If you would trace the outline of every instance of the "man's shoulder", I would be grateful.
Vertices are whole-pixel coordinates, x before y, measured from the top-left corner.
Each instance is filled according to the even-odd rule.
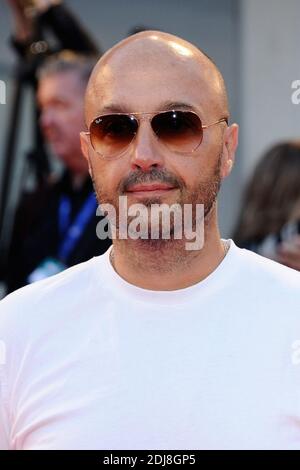
[[[280,292],[292,292],[297,293],[300,299],[300,275],[299,271],[292,269],[272,260],[255,253],[244,248],[240,248],[236,247],[239,258],[242,266],[241,267],[249,284],[254,283],[267,291],[270,287],[274,293],[276,289]]]
[[[17,325],[24,325],[26,328],[34,326],[35,322],[40,322],[40,316],[46,323],[48,318],[55,322],[56,317],[68,312],[77,305],[81,305],[91,297],[91,292],[95,287],[96,280],[95,263],[96,258],[98,259],[97,268],[97,274],[101,275],[101,257],[104,261],[105,254],[81,263],[67,269],[60,273],[45,279],[26,286],[13,292],[0,301],[0,336],[2,328],[8,324]]]

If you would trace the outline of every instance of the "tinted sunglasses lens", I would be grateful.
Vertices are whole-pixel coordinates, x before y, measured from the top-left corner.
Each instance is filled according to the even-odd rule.
[[[182,152],[190,152],[196,149],[200,144],[202,140],[203,134],[202,124],[200,118],[195,113],[186,111],[172,111],[158,114],[152,119],[152,128],[161,141],[162,141],[172,150]]]
[[[90,129],[91,142],[94,150],[104,156],[113,156],[122,153],[129,145],[137,132],[138,124],[136,120],[133,116],[112,114],[97,118],[92,123]]]

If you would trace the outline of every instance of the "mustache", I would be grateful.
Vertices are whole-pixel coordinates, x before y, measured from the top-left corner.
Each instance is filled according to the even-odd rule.
[[[165,183],[181,189],[185,186],[183,181],[179,178],[163,169],[152,168],[149,172],[145,173],[145,172],[141,170],[137,170],[131,173],[125,178],[121,181],[119,185],[118,190],[122,193],[129,190],[131,186],[138,184],[155,183]]]

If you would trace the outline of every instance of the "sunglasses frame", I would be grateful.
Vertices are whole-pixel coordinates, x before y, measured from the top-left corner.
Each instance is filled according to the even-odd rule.
[[[170,150],[182,155],[192,153],[198,149],[201,144],[203,139],[203,135],[198,145],[192,150],[186,152],[171,150],[169,146],[162,141],[159,137],[154,131],[151,125],[151,122],[154,117],[161,114],[174,112],[191,113],[195,115],[200,120],[202,131],[210,127],[225,121],[228,126],[228,118],[226,117],[220,118],[220,119],[209,124],[203,125],[200,116],[193,110],[172,109],[170,110],[166,110],[155,112],[134,112],[130,113],[120,112],[112,112],[103,114],[96,117],[91,123],[89,127],[89,131],[84,131],[83,134],[89,135],[89,139],[92,147],[95,152],[103,158],[108,160],[112,159],[116,159],[122,156],[128,149],[135,139],[138,131],[134,135],[130,142],[122,152],[114,155],[108,156],[101,153],[94,148],[91,137],[91,127],[95,121],[103,117],[113,115],[127,116],[130,118],[134,117],[138,124],[138,129],[141,120],[146,120],[150,122],[150,126],[153,133],[157,140]]]

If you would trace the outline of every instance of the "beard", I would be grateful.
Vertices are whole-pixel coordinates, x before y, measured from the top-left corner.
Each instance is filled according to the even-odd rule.
[[[208,176],[204,179],[199,181],[193,188],[188,188],[182,179],[163,168],[161,169],[153,168],[147,173],[137,170],[131,173],[120,182],[114,193],[108,190],[96,177],[92,170],[92,179],[94,188],[99,205],[108,204],[114,207],[116,215],[115,221],[110,223],[114,225],[118,235],[120,228],[119,224],[120,216],[120,204],[119,197],[126,195],[126,192],[132,185],[150,183],[166,183],[176,187],[179,193],[178,197],[169,204],[169,207],[176,203],[181,210],[181,214],[184,214],[184,207],[188,204],[191,208],[192,217],[191,226],[194,231],[199,221],[196,210],[197,205],[202,204],[203,206],[202,218],[204,218],[204,224],[208,223],[209,217],[215,204],[221,185],[221,159],[222,155],[220,154],[215,165]],[[149,214],[154,205],[159,205],[163,203],[160,197],[146,197],[137,201],[148,209],[147,221],[146,219],[148,237],[140,242],[146,243],[149,247],[163,245],[170,241],[165,239],[161,236],[157,239],[152,239],[151,234],[154,229],[159,230],[160,236],[163,232],[163,220],[161,216],[158,223],[160,227],[155,227],[151,226],[151,219]],[[170,238],[174,240],[175,228],[174,216],[170,221]],[[127,229],[136,216],[126,216]]]

